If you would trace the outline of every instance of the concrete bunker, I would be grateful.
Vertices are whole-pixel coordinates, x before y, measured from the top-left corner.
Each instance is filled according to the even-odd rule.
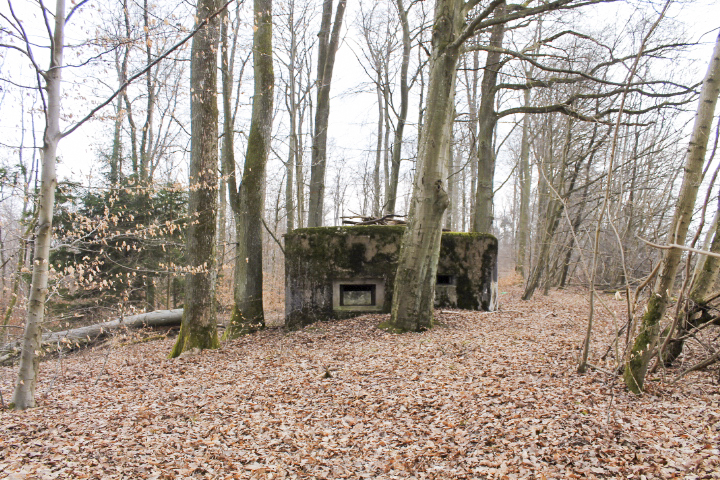
[[[285,236],[285,321],[288,328],[297,329],[320,320],[347,318],[365,313],[390,313],[392,296],[400,249],[405,226],[368,225],[363,226],[306,228],[295,230]],[[491,311],[497,308],[497,263],[498,241],[491,234],[446,232],[442,234],[440,258],[438,264],[435,300],[435,307]]]

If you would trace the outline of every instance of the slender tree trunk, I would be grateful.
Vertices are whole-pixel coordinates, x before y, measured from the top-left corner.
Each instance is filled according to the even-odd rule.
[[[293,188],[298,146],[297,141],[297,113],[298,109],[296,99],[296,79],[297,37],[295,30],[294,13],[295,5],[294,1],[289,4],[290,9],[288,23],[291,44],[290,47],[288,67],[288,85],[286,93],[286,102],[289,113],[290,123],[288,158],[286,166],[286,180],[285,199],[286,221],[286,232],[289,233],[295,228],[295,218],[296,210],[294,204]]]
[[[296,170],[295,175],[296,179],[297,213],[297,228],[302,228],[306,226],[306,218],[305,191],[306,187],[305,182],[304,157],[304,147],[303,124],[305,119],[306,113],[312,111],[308,106],[312,102],[300,103],[305,101],[305,97],[296,99],[299,107],[296,132],[294,136],[294,142],[297,147],[295,158]],[[302,77],[301,75],[298,91],[298,97],[300,96],[302,89]],[[309,85],[305,87],[309,90]],[[306,90],[305,94],[309,93]]]
[[[698,259],[697,268],[694,277],[695,277],[689,298],[699,307],[706,307],[706,298],[714,284],[716,284],[720,267],[720,258],[713,256],[703,256]],[[712,240],[710,244],[709,251],[715,253],[720,253],[720,210],[717,210],[715,215],[713,223],[709,230]],[[720,209],[720,198],[717,205]]]
[[[583,187],[582,194],[577,206],[577,211],[571,225],[572,231],[577,232],[581,225],[588,199],[591,176],[591,169],[595,152],[594,149],[587,163],[584,174],[585,184]],[[570,266],[573,250],[575,246],[575,236],[571,235],[567,250],[562,272],[559,284],[560,288],[564,288],[567,283]],[[597,124],[593,129],[597,131]]]
[[[294,131],[296,127],[295,112],[293,109],[290,114],[291,119],[290,124],[291,133],[289,137],[289,141],[288,156],[286,166],[285,202],[286,220],[286,232],[289,233],[295,228],[295,216],[294,195],[293,188],[294,184],[295,162],[297,146]]]
[[[156,99],[156,94],[155,77],[153,73],[155,67],[148,70],[146,77],[147,98],[146,109],[146,116],[144,125],[142,131],[140,147],[140,181],[142,185],[149,185],[152,158],[151,151],[151,147],[153,143],[153,137],[154,127],[153,122]],[[150,38],[150,30],[152,26],[150,24],[148,0],[144,0],[143,7],[144,36],[145,44],[146,63],[150,65],[152,61],[152,42]]]
[[[380,176],[383,146],[383,129],[385,121],[385,115],[382,91],[382,67],[378,61],[377,70],[378,76],[376,90],[378,102],[378,115],[377,142],[375,163],[373,171],[373,209],[372,213],[376,218],[380,216],[381,198],[381,180]]]
[[[324,0],[319,40],[317,87],[317,100],[312,150],[312,160],[309,198],[308,227],[322,226],[323,220],[325,181],[325,176],[327,157],[327,135],[330,107],[330,89],[336,53],[339,46],[339,38],[346,4],[346,0],[339,0],[331,35],[330,30],[333,0]]]
[[[495,169],[495,155],[493,141],[495,127],[498,119],[495,109],[496,88],[499,71],[501,67],[499,49],[488,52],[486,64],[481,85],[481,97],[478,112],[478,175],[474,217],[473,222],[473,232],[491,233],[494,218],[493,209],[493,181]],[[498,49],[502,48],[505,26],[502,22],[492,27],[490,42],[490,46]],[[495,18],[503,17],[505,10],[503,3],[495,9]]]
[[[296,193],[297,199],[296,203],[297,207],[297,228],[303,228],[305,225],[305,178],[303,160],[303,146],[302,135],[298,134],[298,132],[302,132],[302,127],[304,115],[302,111],[298,118],[297,132],[293,135],[293,142],[296,146],[295,163],[295,169]]]
[[[692,136],[689,144],[682,185],[667,239],[668,244],[684,244],[698,191],[702,178],[702,169],[705,159],[710,130],[720,90],[720,34],[717,39],[700,95]],[[681,250],[673,248],[664,252],[660,273],[648,303],[646,312],[643,316],[640,333],[635,339],[630,355],[625,365],[624,380],[629,390],[639,394],[643,389],[644,380],[651,357],[658,338],[659,325],[667,307],[682,254]]]
[[[454,219],[455,199],[456,201],[457,177],[453,174],[455,173],[453,149],[454,133],[453,134],[454,118],[457,116],[455,110],[453,110],[453,119],[448,126],[449,141],[447,143],[447,153],[444,155],[447,163],[446,169],[447,175],[447,191],[449,204],[445,216],[445,224],[444,228],[451,230],[453,229]]]
[[[123,118],[123,98],[121,94],[116,101],[115,122],[113,136],[113,144],[110,159],[110,165],[109,179],[111,186],[116,187],[119,181],[122,171],[122,147],[121,138]],[[116,62],[116,67],[118,75],[118,82],[120,85],[124,84],[127,78],[127,70],[129,51],[129,47],[125,46],[121,61],[119,58],[120,52],[117,53]],[[127,9],[127,0],[124,0],[122,8]]]
[[[226,331],[226,337],[231,338],[265,327],[263,303],[263,260],[262,249],[266,167],[271,137],[274,87],[274,73],[272,59],[272,0],[255,0],[254,4],[255,32],[253,38],[254,88],[253,106],[250,130],[241,187],[239,193],[239,204],[235,216],[238,244],[235,267],[235,305],[230,322]]]
[[[517,237],[516,272],[525,277],[527,273],[526,262],[528,257],[526,253],[530,231],[530,203],[532,175],[529,158],[530,158],[530,114],[525,113],[523,120],[521,147],[518,176],[520,195],[519,216],[517,230]],[[531,92],[528,88],[524,93],[524,105],[529,108],[531,100]]]
[[[470,146],[468,155],[470,166],[470,178],[469,213],[469,225],[471,225],[475,210],[475,196],[477,181],[477,141],[478,135],[477,130],[478,126],[477,117],[477,98],[478,74],[480,67],[478,51],[472,52],[473,63],[471,68],[465,68],[465,76],[468,87],[467,92],[467,99],[469,107],[469,116],[467,124],[470,136]],[[463,231],[465,231],[465,223],[466,219],[463,215]],[[472,71],[472,76],[468,76],[468,70]],[[464,203],[467,196],[463,195]]]
[[[390,175],[386,196],[385,213],[390,214],[396,213],[397,194],[402,151],[404,130],[407,120],[409,100],[409,86],[408,81],[409,59],[411,48],[411,42],[409,24],[407,14],[403,4],[403,0],[396,0],[396,5],[402,29],[402,37],[403,53],[400,74],[400,110],[394,134],[391,162]]]
[[[442,228],[442,217],[449,203],[445,185],[447,176],[446,161],[449,126],[453,120],[456,71],[460,49],[452,43],[465,21],[464,3],[460,0],[438,0],[436,4],[433,34],[433,46],[430,70],[430,82],[427,98],[427,108],[422,129],[412,201],[409,214],[409,223],[404,236],[395,283],[390,321],[384,326],[393,331],[419,331],[433,327],[433,303]]]
[[[702,323],[716,319],[716,316],[706,314],[708,307],[707,297],[720,272],[720,259],[713,256],[703,256],[698,259],[691,290],[687,297],[692,302],[687,312],[681,312],[682,317],[678,319],[678,328],[674,339],[670,340],[662,356],[666,365],[671,365],[680,355],[684,347],[684,340],[688,331]],[[720,255],[720,233],[718,229],[718,223],[720,216],[720,209],[716,214],[712,225],[709,231],[712,241],[709,246],[709,251]]]
[[[551,174],[551,168],[543,169],[545,177],[545,182],[555,182],[553,195],[548,197],[542,224],[544,228],[538,232],[539,240],[539,245],[534,268],[532,270],[522,297],[523,301],[531,298],[535,291],[540,285],[544,273],[546,275],[545,290],[546,295],[555,268],[549,270],[553,241],[565,207],[565,192],[572,191],[579,173],[580,159],[575,164],[575,169],[567,180],[565,173],[569,165],[570,147],[572,136],[572,119],[567,117],[565,136],[559,170],[555,175]],[[549,155],[551,162],[553,155]],[[540,165],[539,170],[544,166]]]
[[[45,73],[47,98],[46,125],[42,150],[42,168],[40,193],[31,285],[17,380],[12,399],[13,409],[22,410],[35,406],[35,393],[38,371],[38,356],[47,290],[50,247],[52,236],[52,225],[56,185],[56,163],[57,147],[61,138],[60,125],[61,76],[63,64],[65,13],[65,0],[56,0],[55,21],[51,52],[50,67]]]
[[[189,173],[190,181],[190,192],[188,206],[190,221],[187,236],[187,253],[189,272],[186,276],[185,305],[180,333],[170,356],[175,358],[184,351],[195,348],[206,349],[219,347],[217,331],[214,272],[216,268],[216,241],[218,186],[217,168],[218,162],[217,140],[218,136],[217,78],[217,52],[219,41],[219,17],[215,16],[193,37],[191,53],[191,153]],[[200,23],[216,12],[219,6],[217,0],[198,0],[196,22]]]

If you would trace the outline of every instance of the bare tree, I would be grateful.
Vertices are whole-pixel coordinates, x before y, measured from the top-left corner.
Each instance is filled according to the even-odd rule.
[[[40,349],[41,327],[43,321],[48,281],[48,273],[53,214],[55,200],[57,147],[62,135],[60,129],[60,112],[61,90],[64,44],[65,40],[64,33],[66,19],[65,0],[57,0],[54,15],[55,19],[51,45],[49,69],[43,71],[38,68],[38,75],[43,77],[47,94],[46,123],[41,152],[42,162],[40,196],[38,204],[38,215],[33,264],[33,270],[22,349],[15,388],[12,400],[15,409],[22,410],[35,406],[35,391],[37,380],[39,358],[36,352]],[[33,62],[32,51],[28,40],[26,53]],[[43,17],[49,13],[43,9]]]
[[[576,7],[596,2],[574,2],[570,0],[560,0],[549,2],[530,8],[509,8],[505,15],[492,16],[498,7],[505,4],[504,0],[495,0],[480,9],[477,1],[437,0],[433,32],[433,46],[430,70],[430,83],[427,96],[427,110],[424,116],[409,221],[400,256],[392,309],[391,319],[385,326],[397,331],[422,330],[432,326],[435,277],[439,252],[442,216],[449,203],[445,186],[447,175],[445,171],[449,125],[453,121],[455,80],[460,50],[467,40],[483,29],[529,17],[547,11]],[[466,18],[477,7],[477,12]],[[498,50],[494,47],[484,47],[490,50]],[[501,114],[506,115],[511,113],[507,110]]]
[[[339,47],[340,35],[347,0],[339,0],[336,10],[331,34],[331,25],[333,4],[333,0],[324,0],[320,31],[318,35],[319,48],[318,53],[317,88],[317,98],[315,120],[312,147],[312,157],[309,199],[308,227],[323,226],[325,175],[327,159],[327,135],[330,107],[330,89],[336,53]]]
[[[720,36],[719,34],[703,84],[692,134],[689,145],[684,170],[683,180],[673,219],[667,235],[667,243],[671,245],[682,245],[685,241],[701,180],[711,125],[720,90]],[[682,255],[682,249],[672,248],[665,251],[657,280],[649,299],[646,312],[643,316],[639,334],[636,338],[628,359],[625,365],[624,380],[629,390],[639,394],[643,389],[645,375],[657,343],[660,322],[666,310]]]
[[[234,165],[225,163],[224,167],[228,180],[229,193],[235,216],[238,246],[236,253],[234,297],[235,303],[226,336],[232,338],[264,327],[263,289],[263,216],[265,205],[265,187],[266,167],[271,137],[274,87],[274,76],[272,50],[272,0],[254,0],[253,62],[254,66],[254,92],[252,116],[242,180],[239,188],[236,183]]]
[[[186,350],[215,348],[219,346],[216,321],[215,281],[213,273],[216,267],[216,247],[218,180],[217,172],[218,158],[217,54],[220,27],[218,14],[218,0],[198,0],[196,22],[203,26],[193,39],[191,53],[191,140],[189,213],[190,219],[186,245],[189,272],[186,277],[185,305],[180,334],[170,356],[176,357]]]

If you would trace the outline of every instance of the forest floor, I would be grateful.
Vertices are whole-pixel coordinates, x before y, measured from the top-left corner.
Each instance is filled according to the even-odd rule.
[[[42,363],[37,408],[23,413],[0,411],[0,478],[14,479],[329,478],[543,478],[720,478],[720,390],[715,369],[692,374],[672,385],[671,380],[683,367],[652,377],[643,396],[628,394],[618,380],[607,373],[613,367],[598,360],[611,340],[613,321],[605,309],[598,314],[592,358],[599,367],[582,376],[576,373],[578,353],[586,326],[587,298],[566,290],[521,303],[519,287],[505,287],[500,312],[442,311],[436,328],[420,334],[391,335],[375,328],[384,317],[378,315],[313,325],[295,333],[273,328],[223,345],[222,349],[167,359],[173,338],[84,351]],[[15,369],[0,368],[0,389],[7,403]],[[623,303],[607,295],[604,302],[622,316]]]

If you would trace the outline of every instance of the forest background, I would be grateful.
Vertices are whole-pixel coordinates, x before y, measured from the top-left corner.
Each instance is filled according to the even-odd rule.
[[[237,270],[257,259],[262,297],[258,325],[282,319],[282,234],[292,229],[408,213],[429,94],[434,5],[429,2],[349,2],[322,2],[285,1],[272,3],[273,102],[270,109],[271,127],[260,181],[253,189],[246,162],[252,149],[253,95],[258,96],[258,59],[252,56],[262,48],[259,2],[210,3],[209,16],[198,13],[203,5],[124,1],[105,5],[88,1],[72,3],[66,24],[60,131],[73,132],[58,145],[58,183],[44,329],[58,329],[184,304],[185,277],[204,273],[217,287],[217,304],[229,330],[238,308]],[[443,179],[450,204],[441,222],[451,230],[493,232],[501,243],[501,270],[524,277],[526,299],[537,291],[574,284],[624,292],[630,305],[630,287],[647,287],[663,251],[653,246],[668,242],[701,83],[714,42],[718,6],[712,2],[554,2],[514,6],[496,2],[469,2],[468,19],[498,18],[468,35],[459,58],[449,130],[444,132]],[[11,2],[3,6],[0,55],[2,139],[0,263],[2,267],[2,343],[10,342],[24,326],[38,217],[42,145],[50,104],[38,88],[56,69],[45,70],[53,10],[35,2]],[[216,22],[217,37],[208,50],[215,54],[217,119],[213,173],[218,209],[213,209],[217,270],[191,263],[185,246],[188,230],[197,220],[187,201],[201,186],[193,185],[191,105],[199,90],[190,87],[195,58],[190,56],[196,22]],[[698,248],[709,248],[717,228],[717,134],[704,161],[690,237]],[[260,257],[236,249],[243,241],[237,221],[249,212],[235,209],[245,191],[260,192],[262,228],[246,238],[262,239]],[[699,257],[687,255],[680,276],[689,279]],[[335,75],[320,79],[329,64],[327,52],[333,52]],[[326,127],[318,120],[329,113]]]

